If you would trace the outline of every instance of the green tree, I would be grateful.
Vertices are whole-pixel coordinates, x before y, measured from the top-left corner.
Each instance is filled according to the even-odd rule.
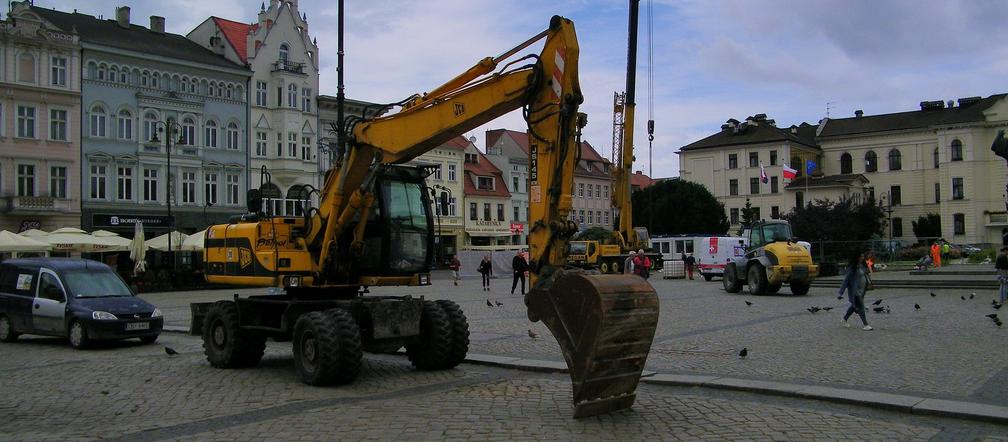
[[[603,227],[594,226],[577,233],[572,239],[574,240],[595,241],[602,243],[608,243],[613,237],[613,232],[610,230]]]
[[[916,221],[912,221],[913,231],[918,240],[923,241],[928,238],[935,238],[941,236],[941,219],[939,214],[933,213],[929,213],[919,217]]]
[[[741,235],[744,231],[752,226],[754,222],[759,221],[758,216],[758,210],[752,207],[750,199],[747,196],[746,202],[740,213],[740,224],[739,235]]]
[[[659,181],[652,186],[633,192],[631,199],[633,210],[634,226],[647,226],[651,222],[650,231],[651,235],[663,235],[695,233],[700,234],[723,234],[728,231],[729,225],[724,206],[701,184],[678,179]]]
[[[789,221],[795,236],[800,239],[812,242],[822,242],[824,254],[838,259],[857,249],[864,251],[867,247],[867,241],[876,236],[880,236],[883,230],[883,211],[870,199],[861,204],[855,204],[851,199],[835,202],[825,199],[811,202],[800,208],[796,208],[783,218]]]

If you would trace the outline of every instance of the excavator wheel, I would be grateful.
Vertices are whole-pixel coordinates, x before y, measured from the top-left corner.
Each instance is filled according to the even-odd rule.
[[[655,290],[647,281],[635,275],[599,275],[577,270],[559,270],[546,278],[526,295],[529,317],[541,319],[557,340],[561,348],[572,379],[575,418],[592,416],[631,407],[635,400],[635,392],[653,340],[659,315],[659,304]]]
[[[202,333],[204,352],[211,366],[218,368],[238,368],[254,366],[260,361],[264,353],[266,337],[240,329],[238,307],[233,301],[217,301],[207,312]]]
[[[604,274],[609,273],[610,268],[608,262],[602,262],[599,267],[600,272]]]
[[[450,300],[436,300],[436,304],[441,307],[447,316],[448,320],[452,343],[451,343],[449,356],[445,362],[446,368],[453,368],[465,360],[469,347],[469,325],[465,316],[458,304]]]
[[[355,379],[361,369],[362,357],[360,335],[358,326],[349,312],[341,309],[332,309],[324,312],[320,311],[310,312],[299,317],[295,324],[292,342],[295,366],[303,382],[310,385],[327,385],[348,383]]]
[[[419,370],[440,370],[454,367],[458,362],[453,363],[453,355],[458,355],[458,350],[455,346],[457,341],[453,330],[451,317],[442,306],[433,301],[424,301],[420,322],[420,334],[406,343],[407,356],[411,363]],[[466,349],[468,345],[468,336],[466,336]]]

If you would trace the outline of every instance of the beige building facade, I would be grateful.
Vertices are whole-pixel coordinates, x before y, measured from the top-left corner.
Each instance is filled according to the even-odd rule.
[[[574,184],[572,190],[572,210],[570,216],[582,229],[594,227],[602,227],[613,231],[614,218],[612,208],[611,188],[612,184],[611,165],[610,161],[601,157],[597,151],[587,142],[582,142],[580,147],[581,151],[580,160],[576,167],[574,174]]]
[[[434,216],[435,240],[435,255],[437,263],[443,265],[450,263],[451,257],[457,253],[465,242],[465,224],[461,206],[465,195],[463,186],[465,150],[473,143],[460,135],[436,148],[412,160],[408,164],[423,166],[432,166],[433,173],[426,178],[426,184],[432,191],[432,212]],[[448,206],[441,207],[440,201],[443,194]]]

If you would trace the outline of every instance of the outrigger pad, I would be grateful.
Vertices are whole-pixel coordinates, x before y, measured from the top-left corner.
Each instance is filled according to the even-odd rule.
[[[636,390],[655,334],[659,313],[657,293],[647,281],[635,275],[608,275],[592,274],[579,270],[559,270],[538,288],[528,293],[526,300],[530,317],[540,318],[559,342],[571,376],[575,418],[591,416],[629,408],[634,404]]]

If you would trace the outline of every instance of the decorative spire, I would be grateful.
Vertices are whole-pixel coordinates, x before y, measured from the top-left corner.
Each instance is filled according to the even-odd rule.
[[[265,4],[263,1],[261,4],[261,11],[265,11]]]
[[[306,15],[307,14],[303,12],[303,21],[306,21],[307,20]]]
[[[316,46],[317,46],[317,37],[313,38],[313,45]]]

